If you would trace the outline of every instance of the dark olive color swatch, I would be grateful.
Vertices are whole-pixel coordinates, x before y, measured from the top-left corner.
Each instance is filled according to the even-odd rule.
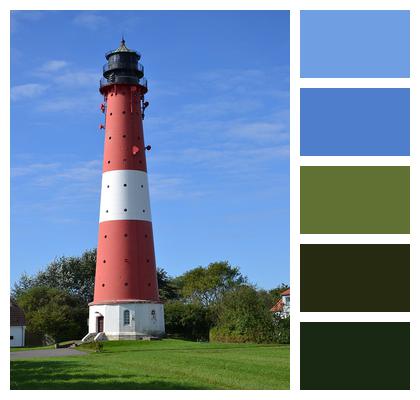
[[[300,306],[302,312],[410,312],[410,246],[406,244],[302,244],[300,248]]]
[[[410,234],[410,167],[404,166],[301,166],[300,202],[301,234]]]
[[[304,390],[408,390],[410,386],[410,325],[406,322],[315,322],[317,323],[307,322],[300,324],[300,387]]]

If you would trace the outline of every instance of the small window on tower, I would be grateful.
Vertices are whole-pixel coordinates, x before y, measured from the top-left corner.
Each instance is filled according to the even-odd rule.
[[[128,310],[124,310],[123,318],[124,324],[125,325],[129,325],[130,323],[130,311]]]

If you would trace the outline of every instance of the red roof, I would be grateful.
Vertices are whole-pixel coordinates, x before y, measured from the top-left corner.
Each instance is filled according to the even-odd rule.
[[[269,310],[272,312],[280,312],[283,310],[284,304],[282,300],[281,299]],[[290,296],[290,288],[289,288],[279,294],[282,296]]]
[[[269,310],[272,312],[281,312],[283,309],[284,304],[282,300],[281,299]]]
[[[10,302],[10,326],[24,326],[25,324],[25,317],[24,313],[20,307],[11,299]]]

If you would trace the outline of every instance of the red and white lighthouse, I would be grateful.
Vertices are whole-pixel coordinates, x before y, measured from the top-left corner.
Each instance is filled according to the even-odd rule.
[[[100,84],[100,93],[105,97],[101,109],[105,116],[105,123],[99,126],[105,130],[103,168],[94,299],[89,305],[89,334],[85,337],[114,340],[125,339],[137,339],[150,336],[160,336],[164,334],[164,318],[163,305],[159,300],[150,205],[145,151],[151,149],[144,144],[142,120],[148,103],[143,99],[148,90],[143,67],[139,62],[140,54],[127,48],[123,39],[117,49],[106,53],[107,62],[103,68],[103,77]]]

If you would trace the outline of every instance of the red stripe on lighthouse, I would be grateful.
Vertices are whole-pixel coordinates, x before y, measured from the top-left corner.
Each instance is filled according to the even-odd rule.
[[[144,147],[144,141],[141,114],[140,100],[142,92],[139,86],[121,85],[111,85],[104,97],[107,104],[103,172],[114,170],[127,169],[147,171]],[[142,150],[133,154],[133,145]]]
[[[142,300],[159,301],[156,274],[152,227],[151,222],[145,221],[120,220],[101,222],[99,227],[97,261],[95,284],[95,294],[94,303],[122,300]]]

